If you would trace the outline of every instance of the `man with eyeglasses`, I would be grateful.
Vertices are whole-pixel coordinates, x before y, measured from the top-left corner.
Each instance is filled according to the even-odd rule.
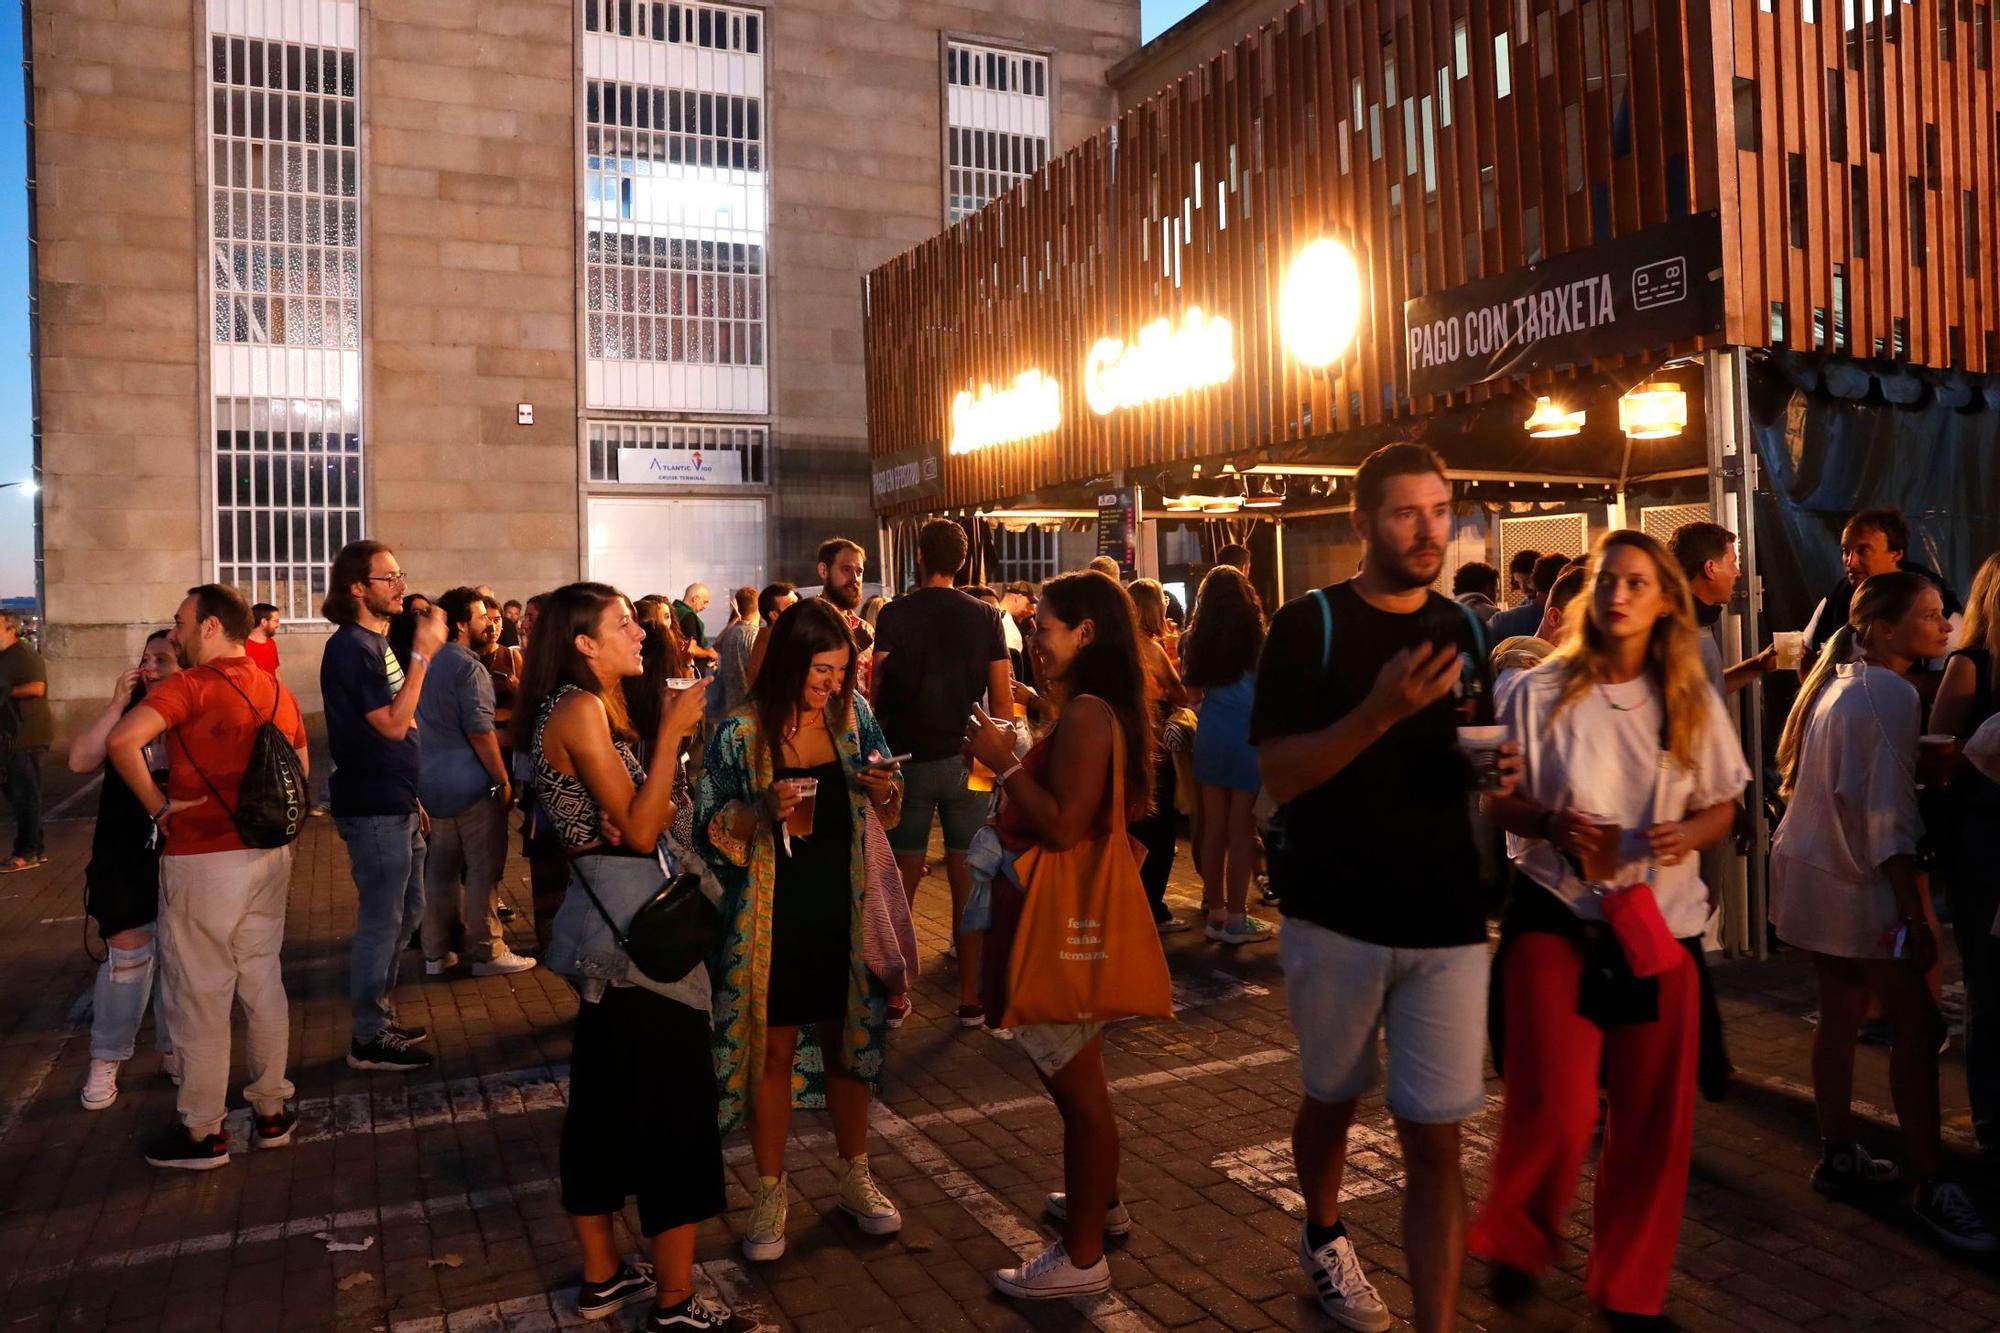
[[[349,984],[354,1030],[347,1063],[355,1069],[405,1072],[430,1067],[433,1057],[415,1048],[428,1034],[424,1028],[397,1024],[392,1000],[403,946],[423,917],[426,819],[418,798],[420,754],[415,714],[430,661],[443,643],[443,626],[437,617],[418,618],[410,661],[401,663],[386,638],[390,617],[400,608],[407,582],[392,551],[382,543],[364,540],[347,544],[333,560],[322,614],[338,627],[323,651],[320,681],[334,769],[330,800],[335,824],[348,847],[357,894],[357,921],[351,945]]]

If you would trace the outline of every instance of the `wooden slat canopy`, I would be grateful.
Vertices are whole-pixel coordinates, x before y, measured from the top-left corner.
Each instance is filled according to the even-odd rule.
[[[1599,370],[1630,384],[1650,361],[1726,343],[1889,357],[1977,372],[2000,371],[1999,145],[1990,0],[1876,8],[1887,0],[1841,0],[1853,13],[1774,0],[1304,0],[961,223],[867,275],[866,326],[871,452],[877,462],[940,460],[930,488],[877,503],[887,513],[988,503],[1125,469],[1304,443],[1509,392],[1517,383],[1479,385],[1445,400],[1410,393],[1402,304],[1700,212],[1720,215],[1726,313],[1722,329],[1620,365],[1541,370],[1528,382]],[[1085,403],[1082,364],[1097,338],[1121,338],[1197,306],[1234,324],[1236,371],[1221,385],[1100,416]],[[1358,258],[1365,295],[1360,329],[1349,355],[1324,372],[1300,366],[1279,338],[1275,290],[1292,255],[1323,234],[1343,240]],[[948,455],[953,395],[1038,369],[1059,380],[1061,425],[1046,435]]]

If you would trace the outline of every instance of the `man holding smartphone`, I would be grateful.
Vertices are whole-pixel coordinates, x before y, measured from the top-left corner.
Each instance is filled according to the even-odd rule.
[[[923,525],[918,538],[919,589],[884,606],[877,626],[871,669],[871,702],[893,752],[909,752],[901,821],[889,835],[911,903],[923,874],[934,815],[942,827],[959,969],[959,1022],[968,1028],[982,1025],[985,1015],[979,1000],[976,934],[961,935],[957,926],[972,881],[966,852],[990,812],[991,793],[971,790],[961,750],[966,720],[983,693],[994,717],[1012,717],[1012,674],[999,611],[953,586],[969,549],[964,529],[950,519],[935,519]]]
[[[433,659],[430,680],[417,705],[418,728],[424,739],[418,791],[431,823],[425,870],[425,905],[421,929],[426,975],[441,976],[460,961],[451,950],[452,922],[462,917],[466,925],[465,951],[474,976],[522,972],[535,966],[535,960],[515,955],[504,942],[495,899],[505,856],[504,827],[511,791],[496,727],[493,675],[475,654],[485,642],[496,611],[473,587],[457,587],[438,598],[448,637]]]

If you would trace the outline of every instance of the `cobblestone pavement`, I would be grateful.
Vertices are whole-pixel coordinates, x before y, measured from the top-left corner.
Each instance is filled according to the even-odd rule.
[[[91,967],[80,942],[87,822],[58,823],[47,869],[0,879],[0,1329],[480,1331],[568,1327],[577,1262],[555,1186],[572,999],[551,974],[425,981],[407,954],[401,1016],[431,1026],[438,1068],[416,1078],[349,1071],[343,978],[353,902],[343,847],[327,820],[314,820],[299,847],[285,960],[303,1126],[291,1150],[243,1155],[215,1173],[157,1172],[140,1162],[138,1140],[171,1117],[172,1093],[144,1036],[116,1106],[95,1115],[81,1111]],[[820,1116],[799,1116],[789,1159],[796,1191],[787,1258],[752,1272],[737,1256],[754,1176],[744,1144],[730,1146],[730,1214],[701,1228],[703,1280],[778,1327],[806,1330],[1328,1328],[1293,1257],[1297,1230],[1287,1134],[1298,1094],[1274,946],[1227,951],[1187,932],[1167,941],[1183,1009],[1177,1021],[1120,1024],[1108,1038],[1134,1233],[1113,1248],[1114,1296],[1024,1309],[992,1294],[984,1276],[1054,1234],[1041,1216],[1041,1192],[1060,1187],[1059,1124],[1021,1054],[989,1033],[958,1029],[951,1015],[942,882],[933,875],[918,904],[926,967],[914,1019],[896,1035],[872,1151],[880,1178],[907,1217],[900,1237],[866,1239],[836,1211],[833,1145]],[[1701,1106],[1692,1185],[1670,1312],[1692,1329],[1979,1329],[2000,1326],[2000,1284],[1992,1267],[1941,1257],[1899,1216],[1824,1202],[1805,1183],[1816,1150],[1806,1086],[1811,983],[1796,957],[1718,968],[1740,1080],[1726,1104]],[[1393,1310],[1411,1310],[1398,1238],[1401,1176],[1394,1136],[1379,1100],[1367,1102],[1355,1132],[1347,1222]],[[1581,1286],[1589,1181],[1558,1271],[1524,1311],[1504,1317],[1484,1297],[1485,1270],[1471,1264],[1460,1309],[1464,1327],[1548,1330],[1594,1326]],[[1960,1061],[1945,1062],[1948,1135],[1976,1183],[1993,1175],[1971,1158]],[[1494,1109],[1468,1129],[1467,1161],[1476,1199],[1498,1122]],[[1857,1095],[1886,1107],[1886,1052],[1864,1047]],[[1173,894],[1184,913],[1197,897],[1183,868]],[[525,902],[523,867],[511,865],[509,894]],[[1878,1122],[1870,1136],[1888,1151],[1896,1136]]]

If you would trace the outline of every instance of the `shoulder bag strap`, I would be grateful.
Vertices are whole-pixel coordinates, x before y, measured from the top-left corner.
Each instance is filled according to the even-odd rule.
[[[227,816],[233,821],[236,814],[194,757],[184,738],[180,738],[183,755],[194,769],[211,795]],[[220,679],[231,687],[244,701],[254,719],[257,711],[254,703],[242,689],[222,671],[211,664],[204,665]],[[279,698],[274,694],[271,720],[275,719]],[[171,730],[178,739],[180,729],[177,725]],[[256,742],[253,736],[253,751]]]
[[[1322,676],[1330,666],[1331,658],[1333,623],[1330,601],[1324,588],[1317,588],[1312,594],[1317,602],[1321,613],[1322,629],[1322,654],[1320,668]]]

